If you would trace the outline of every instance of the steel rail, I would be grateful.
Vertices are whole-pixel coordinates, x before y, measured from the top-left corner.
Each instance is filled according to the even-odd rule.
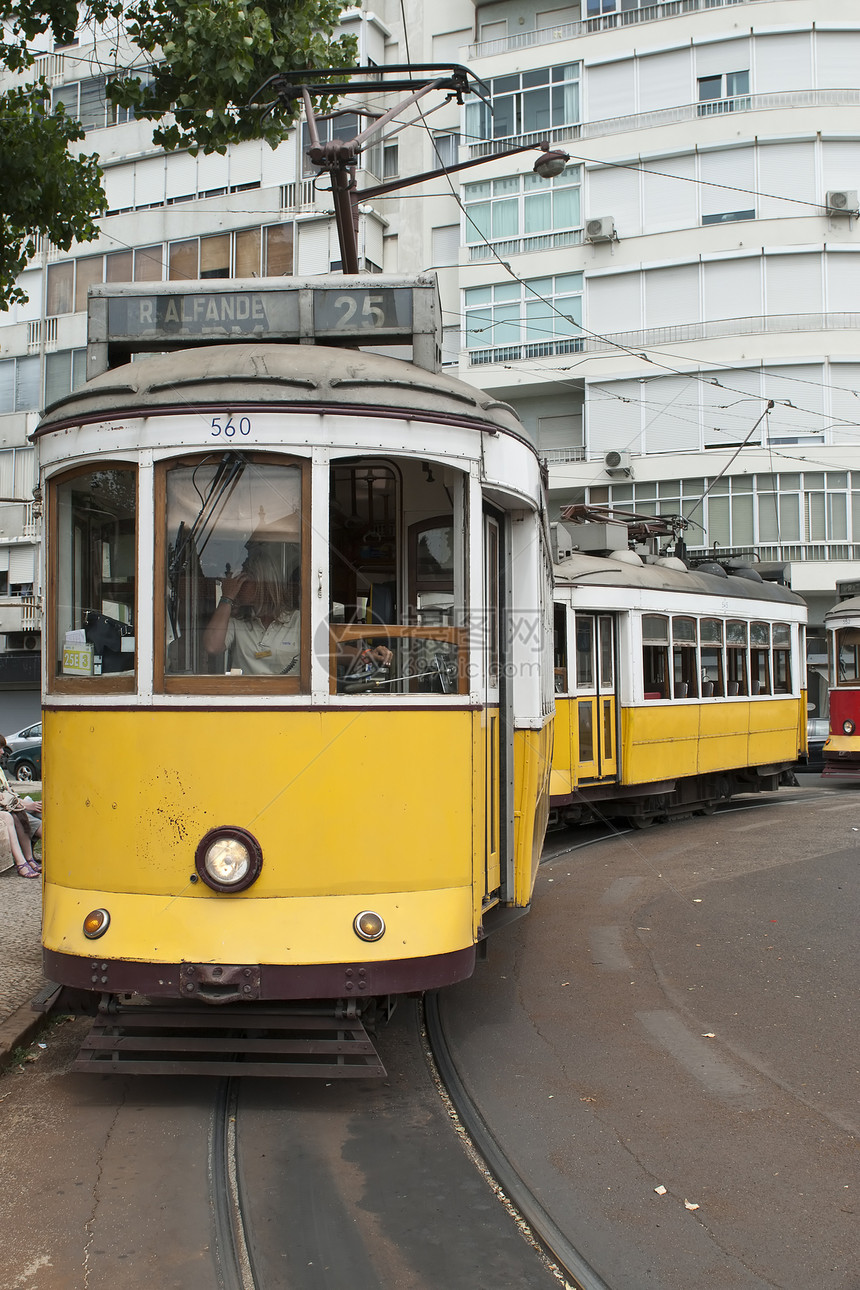
[[[241,1188],[239,1183],[236,1150],[236,1133],[238,1094],[238,1079],[232,1077],[219,1080],[210,1120],[209,1145],[209,1173],[216,1263],[219,1290],[258,1290],[259,1283],[255,1273],[244,1222]]]
[[[428,992],[424,998],[424,1011],[427,1036],[438,1073],[453,1106],[478,1155],[482,1158],[488,1171],[528,1225],[536,1239],[550,1257],[564,1272],[573,1290],[611,1290],[607,1284],[564,1234],[523,1180],[506,1155],[472,1099],[460,1077],[446,1038],[438,1001],[438,992]]]

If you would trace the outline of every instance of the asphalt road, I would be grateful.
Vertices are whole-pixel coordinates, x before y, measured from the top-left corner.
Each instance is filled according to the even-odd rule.
[[[569,1237],[614,1290],[684,1290],[705,1285],[734,1290],[857,1290],[860,1285],[858,1050],[860,796],[854,790],[820,795],[817,787],[776,801],[659,827],[563,854],[541,868],[532,913],[494,944],[487,967],[445,996],[444,1017],[456,1059],[485,1119],[497,1130],[510,1158]]]

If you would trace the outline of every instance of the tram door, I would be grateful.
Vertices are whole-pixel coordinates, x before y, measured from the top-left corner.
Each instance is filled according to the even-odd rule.
[[[572,735],[577,782],[584,780],[613,780],[617,778],[618,766],[616,741],[615,634],[614,617],[609,614],[590,614],[577,612],[575,618],[576,718]]]
[[[503,769],[501,729],[503,712],[501,682],[503,616],[500,612],[503,594],[501,560],[501,531],[498,518],[484,513],[484,594],[485,616],[486,682],[484,716],[486,893],[497,891],[501,882],[501,784]]]

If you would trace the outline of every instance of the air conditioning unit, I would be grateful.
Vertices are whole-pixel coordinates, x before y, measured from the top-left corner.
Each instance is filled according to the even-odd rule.
[[[585,225],[585,240],[592,243],[596,242],[616,240],[614,217],[609,216],[587,219]]]
[[[604,468],[607,474],[615,478],[630,478],[634,474],[629,453],[624,451],[617,451],[613,450],[606,453],[604,459]]]
[[[830,213],[839,213],[854,215],[858,213],[858,190],[831,190],[826,193],[826,207]]]

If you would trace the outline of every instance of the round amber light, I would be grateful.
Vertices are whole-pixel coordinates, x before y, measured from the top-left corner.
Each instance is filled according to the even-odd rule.
[[[361,912],[355,917],[353,925],[356,933],[360,938],[366,941],[378,941],[385,933],[385,923],[380,915],[372,911],[367,910]]]
[[[843,723],[843,732],[847,735],[853,734],[855,727],[854,721],[847,719]]]
[[[102,908],[90,912],[85,919],[83,925],[84,935],[89,939],[97,939],[107,931],[110,923],[110,914],[106,909]]]

